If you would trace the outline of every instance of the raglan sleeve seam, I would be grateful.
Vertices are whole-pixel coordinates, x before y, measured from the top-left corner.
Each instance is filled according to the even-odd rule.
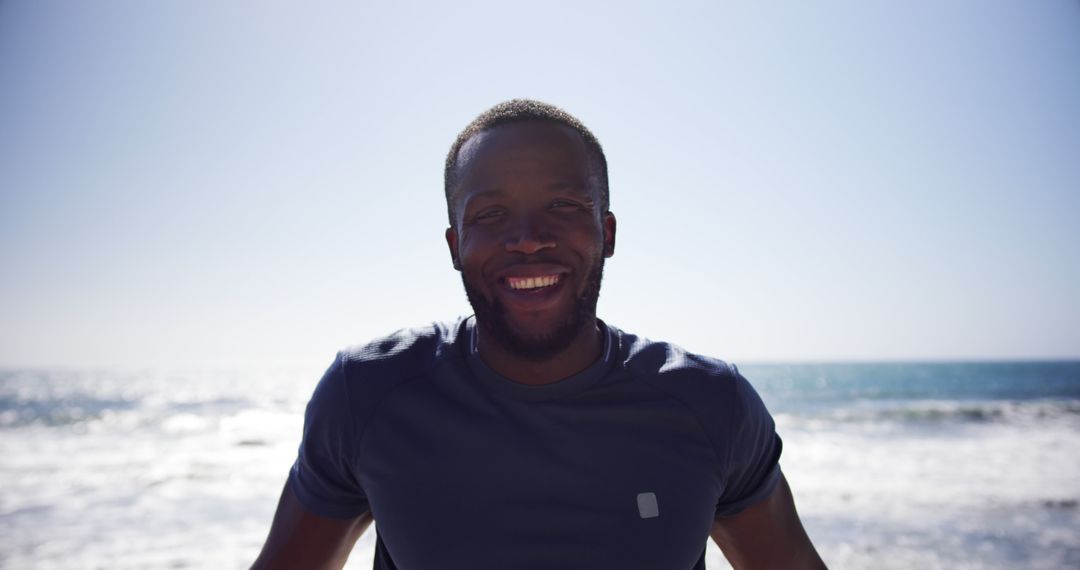
[[[359,445],[362,438],[357,421],[356,407],[354,405],[353,397],[350,390],[348,363],[345,357],[345,351],[340,351],[338,355],[341,371],[342,390],[344,394],[347,408],[349,429],[345,435],[346,440],[346,449],[352,449],[359,454]],[[355,465],[349,461],[348,466],[350,474],[358,488],[363,489],[359,479],[359,474]]]

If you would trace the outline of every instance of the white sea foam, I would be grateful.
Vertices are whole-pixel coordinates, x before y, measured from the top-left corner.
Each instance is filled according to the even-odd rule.
[[[1074,568],[1080,560],[1080,515],[1077,508],[1080,491],[1076,476],[1080,471],[1080,417],[1070,421],[1044,424],[969,424],[942,428],[936,433],[921,426],[905,432],[891,429],[884,433],[874,425],[832,424],[831,429],[787,429],[784,468],[789,475],[807,526],[837,568]]]

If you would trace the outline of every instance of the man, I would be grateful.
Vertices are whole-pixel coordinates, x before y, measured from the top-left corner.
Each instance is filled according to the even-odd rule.
[[[595,313],[605,258],[615,254],[616,219],[609,209],[606,161],[599,143],[581,123],[556,107],[533,101],[515,99],[484,112],[457,137],[445,164],[445,188],[450,221],[446,239],[454,267],[460,271],[475,317],[401,333],[341,352],[316,389],[306,413],[303,440],[257,568],[339,568],[370,521],[378,519],[375,569],[632,569],[687,570],[704,568],[704,545],[710,533],[736,568],[824,568],[797,516],[790,492],[777,463],[782,448],[771,418],[751,386],[728,364],[634,336],[599,321]]]

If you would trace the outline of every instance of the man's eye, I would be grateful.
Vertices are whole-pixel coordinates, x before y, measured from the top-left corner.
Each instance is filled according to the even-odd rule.
[[[499,209],[492,209],[483,211],[474,216],[474,220],[488,220],[496,218],[502,215],[503,211]]]
[[[557,200],[551,203],[551,208],[576,208],[580,206],[574,202],[565,200]]]

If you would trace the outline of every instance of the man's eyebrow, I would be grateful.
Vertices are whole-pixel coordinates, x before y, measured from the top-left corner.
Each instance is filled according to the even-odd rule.
[[[464,206],[467,207],[471,203],[479,199],[500,197],[507,194],[504,190],[497,188],[492,188],[494,189],[483,190],[472,193],[465,201]]]
[[[587,187],[588,186],[572,182],[556,182],[546,186],[545,189],[552,192],[564,191],[568,190],[580,192],[585,192]]]

